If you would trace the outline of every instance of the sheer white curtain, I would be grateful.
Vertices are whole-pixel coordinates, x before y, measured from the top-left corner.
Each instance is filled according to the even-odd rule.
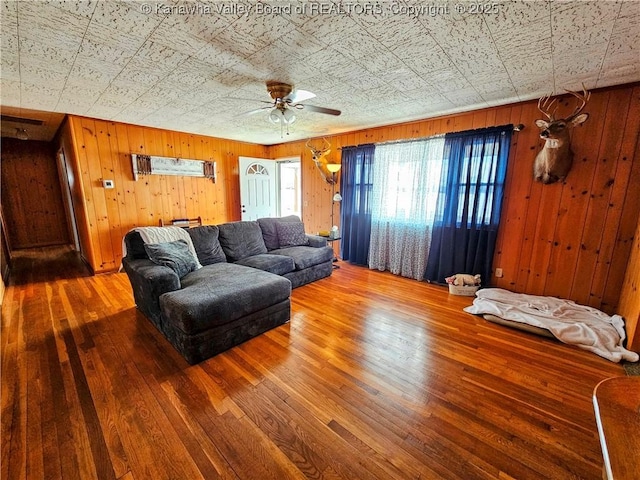
[[[377,145],[375,153],[376,159],[374,166],[372,198],[372,219],[369,258],[369,268],[388,271],[407,277],[423,280],[428,255],[440,181],[443,158],[444,137],[432,137],[432,138],[406,142]]]

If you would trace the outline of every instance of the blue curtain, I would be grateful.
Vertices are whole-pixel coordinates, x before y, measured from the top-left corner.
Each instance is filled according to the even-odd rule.
[[[513,126],[509,125],[445,135],[444,160],[431,246],[424,279],[443,284],[445,277],[458,273],[481,274],[483,286],[490,284],[493,259],[501,210],[509,151]]]
[[[355,147],[343,147],[341,161],[341,193],[342,197],[341,212],[341,233],[342,239],[340,245],[342,259],[358,265],[368,265],[368,261],[371,227],[371,194],[373,182],[373,167],[375,147],[372,143]]]

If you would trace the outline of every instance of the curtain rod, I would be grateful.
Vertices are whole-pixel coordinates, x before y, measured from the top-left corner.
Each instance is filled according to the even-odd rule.
[[[454,134],[466,132],[471,132],[489,129],[492,128],[496,128],[512,126],[514,132],[518,132],[522,131],[526,127],[522,124],[515,125],[511,124],[506,124],[504,125],[495,126],[489,127],[484,127],[475,129],[450,132],[445,133],[426,137],[415,138],[411,139],[404,139],[394,140],[383,142],[371,143],[355,145],[352,146],[338,147],[337,150],[341,150],[344,148],[355,148],[360,147],[366,145],[385,145],[399,143],[408,143],[412,142],[423,141],[430,138],[438,138],[444,136],[448,134]]]

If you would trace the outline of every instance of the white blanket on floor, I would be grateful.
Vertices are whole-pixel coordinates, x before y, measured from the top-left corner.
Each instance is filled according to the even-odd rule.
[[[186,230],[180,227],[169,226],[167,227],[138,227],[131,229],[139,232],[141,237],[145,244],[154,244],[170,242],[178,240],[185,240],[195,260],[197,269],[201,268],[202,266],[199,261],[190,235]],[[123,238],[123,243],[122,247],[123,251],[123,257],[126,257],[126,245]]]
[[[625,338],[624,321],[619,315],[610,316],[594,308],[577,304],[571,301],[557,298],[520,294],[497,288],[479,289],[471,306],[464,308],[466,312],[474,314],[491,314],[509,320],[524,323],[549,330],[556,338],[565,343],[575,345],[614,362],[626,361],[635,362],[639,360],[639,355],[624,348],[623,343]]]

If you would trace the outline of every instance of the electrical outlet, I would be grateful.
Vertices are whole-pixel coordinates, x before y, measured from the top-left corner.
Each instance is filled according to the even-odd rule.
[[[499,278],[502,278],[503,276],[503,269],[501,268],[496,268],[495,271],[495,276]]]

